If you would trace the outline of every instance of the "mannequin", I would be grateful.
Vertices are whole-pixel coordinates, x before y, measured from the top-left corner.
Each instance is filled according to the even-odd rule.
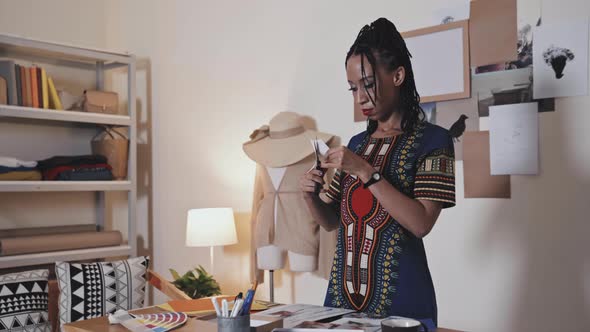
[[[273,245],[270,245],[257,248],[257,265],[260,270],[276,270],[283,269],[285,265],[284,252],[280,247]],[[287,250],[287,257],[289,261],[289,265],[292,271],[301,272],[311,272],[317,269],[317,256],[299,254],[295,252]],[[273,168],[271,167],[266,167],[275,188],[278,191],[283,178],[286,171],[286,167]],[[275,224],[276,222],[276,201],[275,203]]]
[[[263,126],[250,136],[251,140],[245,143],[243,147],[248,157],[257,163],[252,214],[252,228],[253,244],[252,249],[253,263],[252,279],[262,283],[264,270],[271,270],[271,296],[272,294],[272,271],[285,268],[287,260],[292,271],[303,272],[317,272],[324,277],[328,277],[335,249],[336,233],[325,233],[312,218],[306,206],[298,186],[299,177],[315,166],[315,156],[311,140],[317,139],[331,145],[335,136],[303,128],[300,115],[292,112],[281,112],[273,117],[268,126]]]

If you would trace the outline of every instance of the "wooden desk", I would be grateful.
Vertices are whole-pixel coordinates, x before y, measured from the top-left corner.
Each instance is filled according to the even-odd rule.
[[[130,332],[126,328],[119,324],[110,325],[107,317],[102,317],[66,324],[63,328],[64,332],[92,332],[96,331],[105,332]],[[198,324],[194,321],[198,318],[191,317],[185,325],[173,331],[176,332],[193,332],[197,331],[195,325]],[[160,313],[165,311],[156,307],[151,307],[132,311],[139,314]],[[438,328],[435,332],[460,332],[460,331],[442,328]]]
[[[63,327],[63,332],[87,332],[91,331],[110,332],[129,332],[129,330],[119,324],[109,324],[107,316],[103,317],[97,318],[66,324]],[[190,331],[195,332],[196,331],[195,324],[196,317],[189,317],[188,322],[180,328],[173,331],[184,332]],[[134,313],[141,314],[164,313],[165,311],[156,307],[149,307],[147,308],[131,311]]]

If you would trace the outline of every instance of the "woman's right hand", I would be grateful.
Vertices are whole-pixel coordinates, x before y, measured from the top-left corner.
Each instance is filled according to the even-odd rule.
[[[300,177],[300,188],[302,192],[310,196],[315,194],[315,187],[316,183],[322,187],[321,192],[325,191],[323,188],[325,183],[324,176],[324,172],[320,170],[314,169]]]

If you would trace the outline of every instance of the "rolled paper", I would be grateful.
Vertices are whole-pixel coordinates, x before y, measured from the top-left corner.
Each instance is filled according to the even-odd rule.
[[[10,238],[0,240],[0,252],[2,256],[55,251],[81,249],[102,247],[111,246],[116,246],[122,244],[122,234],[118,231],[105,231],[103,232],[87,232],[63,234],[46,235],[22,237]]]
[[[0,239],[7,238],[30,236],[48,235],[59,234],[75,233],[88,232],[96,232],[98,229],[96,224],[81,224],[79,225],[56,226],[46,227],[34,227],[28,228],[8,229],[0,230]]]

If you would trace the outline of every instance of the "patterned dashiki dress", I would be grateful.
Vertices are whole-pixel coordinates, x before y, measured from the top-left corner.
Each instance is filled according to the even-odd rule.
[[[381,317],[395,315],[420,319],[430,319],[437,324],[437,308],[435,294],[422,240],[405,229],[386,212],[368,189],[364,189],[359,178],[337,171],[327,194],[339,207],[341,225],[338,229],[338,242],[324,305],[352,309]],[[447,208],[455,205],[454,154],[453,142],[446,129],[425,122],[418,125],[413,131],[396,136],[383,138],[372,138],[364,132],[353,137],[347,146],[373,165],[389,183],[409,197],[440,202]]]

